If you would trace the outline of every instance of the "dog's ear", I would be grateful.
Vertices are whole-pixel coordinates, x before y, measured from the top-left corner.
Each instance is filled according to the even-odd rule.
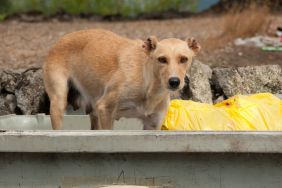
[[[143,45],[141,46],[145,49],[146,49],[147,52],[150,52],[156,49],[158,40],[157,37],[153,36],[151,36],[145,40]]]
[[[186,41],[187,43],[189,48],[193,50],[195,55],[197,55],[201,49],[201,47],[197,41],[193,38],[187,38]]]

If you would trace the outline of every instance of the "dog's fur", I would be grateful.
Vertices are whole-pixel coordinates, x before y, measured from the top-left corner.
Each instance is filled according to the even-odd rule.
[[[169,102],[171,89],[167,81],[172,77],[180,79],[180,86],[172,89],[177,90],[183,88],[185,74],[191,63],[193,58],[201,48],[194,39],[188,39],[185,41],[173,38],[158,41],[156,37],[150,37],[144,42],[140,40],[133,40],[127,39],[105,30],[94,29],[75,32],[64,36],[50,51],[47,60],[43,66],[45,87],[51,102],[50,111],[53,130],[62,128],[63,115],[69,98],[68,94],[73,96],[73,106],[77,108],[83,106],[90,115],[91,125],[91,129],[112,129],[114,120],[123,117],[133,117],[141,119],[144,125],[144,129],[159,129],[166,113]],[[78,92],[68,92],[74,86]]]

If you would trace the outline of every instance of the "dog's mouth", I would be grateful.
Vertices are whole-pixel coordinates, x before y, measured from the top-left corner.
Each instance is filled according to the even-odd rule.
[[[177,91],[179,89],[177,88],[170,88],[169,90],[173,92]]]
[[[172,87],[168,86],[168,90],[174,92],[180,89],[180,87]]]

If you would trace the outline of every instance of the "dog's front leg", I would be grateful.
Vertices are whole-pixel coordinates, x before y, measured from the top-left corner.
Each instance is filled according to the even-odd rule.
[[[96,106],[96,110],[98,118],[98,126],[102,129],[106,129],[110,130],[113,129],[114,117],[114,115],[116,107],[116,103],[117,97],[115,94],[115,92],[109,92],[111,93],[106,93],[102,98],[97,101]]]
[[[144,125],[143,129],[146,130],[160,130],[162,124],[164,119],[165,113],[166,112],[158,112],[142,118],[143,125]]]
[[[95,113],[94,115],[94,112],[91,112],[89,115],[91,124],[91,130],[97,130],[101,129],[98,124],[98,118]]]
[[[144,116],[142,119],[141,117],[144,126],[143,129],[146,130],[160,130],[166,114],[167,112],[168,107],[170,99],[169,100],[169,96],[164,100],[162,100],[162,102],[156,106],[155,111],[155,112],[147,116]]]

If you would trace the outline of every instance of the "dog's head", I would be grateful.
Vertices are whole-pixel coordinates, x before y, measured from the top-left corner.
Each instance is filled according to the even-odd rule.
[[[170,90],[171,91],[175,91],[183,88],[185,83],[184,80],[187,69],[190,67],[193,58],[197,55],[200,50],[200,46],[195,39],[189,38],[184,41],[179,39],[173,38],[165,39],[158,42],[157,37],[151,36],[144,42],[143,47],[146,51],[150,58],[150,63],[153,63],[153,68],[154,74],[160,78],[162,86]]]

